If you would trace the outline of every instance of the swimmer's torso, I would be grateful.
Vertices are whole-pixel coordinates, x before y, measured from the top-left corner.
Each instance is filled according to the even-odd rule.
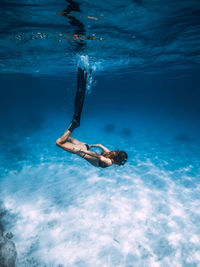
[[[85,159],[94,166],[97,167],[105,168],[109,166],[103,161],[98,158],[96,158],[87,154],[90,149],[88,144],[81,142],[72,137],[69,137],[68,141],[72,143],[73,145],[73,151],[72,153],[76,154]]]

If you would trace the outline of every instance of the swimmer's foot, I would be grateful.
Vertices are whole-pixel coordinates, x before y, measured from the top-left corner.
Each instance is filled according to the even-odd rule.
[[[72,123],[74,126],[74,128],[76,128],[80,126],[80,119],[76,118],[73,118]]]
[[[76,119],[73,118],[73,119],[69,127],[68,128],[68,129],[71,133],[74,129],[79,127],[80,125],[80,121]]]

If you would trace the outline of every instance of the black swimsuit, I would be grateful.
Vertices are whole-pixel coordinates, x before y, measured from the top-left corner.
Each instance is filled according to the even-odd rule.
[[[99,160],[99,167],[104,168],[108,167],[108,165],[102,161]]]
[[[86,149],[89,150],[90,150],[89,145],[85,143]]]

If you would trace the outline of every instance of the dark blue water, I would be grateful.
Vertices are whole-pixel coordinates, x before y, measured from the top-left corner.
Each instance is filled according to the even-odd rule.
[[[7,212],[2,218],[4,232],[12,231],[18,255],[16,265],[20,267],[31,266],[104,267],[119,266],[127,267],[134,266],[200,266],[200,210],[200,139],[200,83],[199,72],[200,52],[200,5],[199,1],[98,1],[81,1],[78,6],[67,1],[9,1],[3,0],[0,4],[1,19],[0,64],[0,100],[1,122],[0,135],[0,199]],[[112,167],[105,169],[95,168],[78,156],[69,154],[55,146],[55,141],[67,128],[73,114],[78,65],[93,70],[92,78],[89,84],[80,127],[74,131],[73,136],[86,143],[101,143],[112,150],[119,148],[126,151],[129,157],[128,163],[121,167]],[[64,16],[71,7],[70,14],[74,19]],[[78,34],[84,41],[76,40],[74,34]]]

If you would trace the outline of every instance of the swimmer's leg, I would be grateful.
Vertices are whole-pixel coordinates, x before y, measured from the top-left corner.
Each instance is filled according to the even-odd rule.
[[[67,142],[71,143],[75,145],[78,145],[82,143],[83,142],[81,142],[78,140],[70,136],[71,135],[71,131],[68,129],[70,128],[68,128],[61,137],[57,139],[56,143],[59,147],[60,146],[65,143]]]
[[[74,150],[74,144],[75,146],[80,145],[78,146],[83,145],[85,148],[85,143],[81,142],[78,140],[70,136],[71,132],[67,129],[63,135],[59,138],[56,141],[56,145],[64,149],[65,150],[69,151],[67,152],[72,152],[73,154]]]
[[[77,83],[77,89],[75,99],[75,106],[74,115],[71,124],[61,137],[57,139],[56,144],[60,146],[62,144],[63,144],[68,141],[70,142],[69,138],[74,129],[80,126],[80,120],[84,102],[87,84],[87,72],[85,69],[81,69],[79,66],[78,70]]]
[[[63,144],[68,141],[69,137],[70,137],[71,131],[68,129],[70,128],[68,128],[61,137],[56,140],[56,143],[59,147],[62,143]]]
[[[78,69],[77,84],[77,89],[75,99],[75,107],[74,114],[71,125],[69,126],[68,130],[71,132],[76,128],[80,126],[80,120],[83,107],[85,96],[87,84],[87,72],[86,70],[79,67]]]

